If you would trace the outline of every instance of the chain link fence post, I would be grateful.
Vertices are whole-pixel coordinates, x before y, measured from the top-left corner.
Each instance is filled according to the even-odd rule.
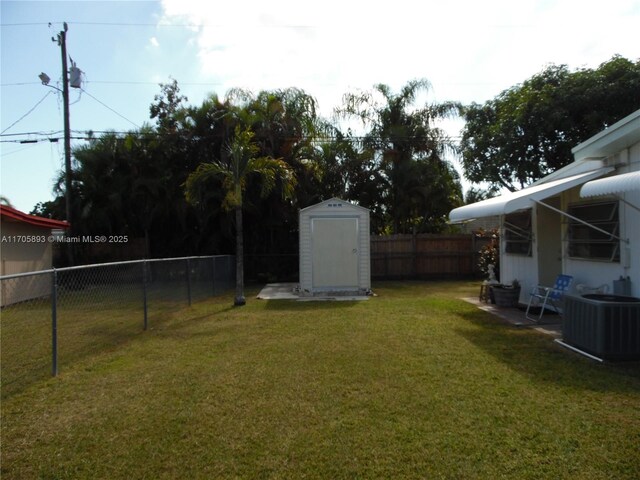
[[[192,304],[191,273],[190,262],[190,258],[186,258],[186,279],[187,287],[188,305],[191,306]]]
[[[213,296],[217,295],[216,294],[216,256],[213,256],[211,260],[212,270],[212,282]]]
[[[51,313],[52,327],[51,331],[52,349],[52,376],[57,376],[58,372],[58,353],[57,330],[57,270],[53,268],[51,297]]]
[[[147,299],[148,301],[147,294],[147,262],[145,258],[142,263],[142,273],[143,295],[143,302],[144,322],[144,326],[143,328],[145,332],[148,328],[148,304]]]

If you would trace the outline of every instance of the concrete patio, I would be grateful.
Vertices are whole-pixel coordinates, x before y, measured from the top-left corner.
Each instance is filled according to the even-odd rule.
[[[540,332],[551,336],[555,339],[562,338],[561,319],[558,315],[545,315],[539,324],[526,318],[525,313],[526,306],[520,305],[521,308],[511,307],[503,307],[481,301],[478,297],[465,297],[463,300],[475,305],[480,309],[488,312],[500,318],[509,324],[514,326],[526,328],[531,328]]]

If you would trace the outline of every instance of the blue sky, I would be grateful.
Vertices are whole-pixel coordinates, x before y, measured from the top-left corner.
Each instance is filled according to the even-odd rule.
[[[322,114],[329,115],[345,92],[370,89],[375,83],[386,83],[396,90],[413,78],[427,78],[433,86],[427,101],[484,102],[552,64],[567,64],[570,68],[596,67],[616,54],[635,60],[640,56],[637,28],[640,23],[640,0],[611,0],[607,2],[587,2],[572,0],[399,1],[385,2],[326,0],[318,4],[287,0],[222,2],[216,1],[166,0],[162,1],[1,1],[1,42],[0,193],[21,210],[29,212],[37,202],[51,200],[53,183],[63,164],[63,142],[52,143],[45,138],[62,136],[63,123],[61,94],[40,84],[37,74],[47,72],[53,85],[61,86],[60,48],[51,40],[68,22],[67,51],[84,74],[83,91],[71,90],[71,128],[75,137],[86,131],[130,130],[149,122],[149,107],[159,90],[158,84],[174,77],[191,104],[200,104],[209,93],[223,95],[232,86],[258,90],[297,86],[317,98]],[[459,134],[460,121],[443,125],[453,136]],[[8,141],[27,139],[46,140],[23,144]]]

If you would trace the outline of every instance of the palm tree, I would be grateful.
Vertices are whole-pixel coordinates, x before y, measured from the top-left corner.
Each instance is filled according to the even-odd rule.
[[[444,157],[446,152],[454,150],[453,144],[444,131],[436,126],[437,121],[455,116],[459,111],[460,105],[454,102],[426,104],[418,108],[413,107],[421,92],[428,92],[430,85],[426,79],[409,81],[396,95],[386,84],[375,85],[373,92],[351,93],[344,96],[344,105],[336,111],[342,118],[359,118],[368,129],[362,143],[365,151],[369,151],[384,178],[381,196],[386,204],[385,209],[389,217],[388,221],[393,233],[409,233],[418,218],[427,218],[435,206],[443,206],[442,211],[449,207],[450,201],[444,205],[439,202],[441,195],[434,195],[440,182],[444,179],[447,188],[453,188],[454,206],[460,203],[461,190],[455,176],[455,170],[449,167]],[[426,222],[422,227],[429,229],[437,227]]]
[[[243,195],[250,176],[258,176],[262,179],[261,188],[261,195],[265,197],[279,184],[282,191],[283,198],[292,198],[296,183],[296,179],[289,165],[280,159],[276,159],[269,157],[257,157],[259,149],[254,139],[254,133],[249,129],[244,129],[238,125],[235,130],[233,138],[226,148],[226,161],[217,159],[211,162],[201,163],[196,170],[189,175],[185,184],[185,190],[187,201],[196,206],[203,197],[210,180],[215,179],[220,180],[225,195],[221,206],[228,211],[234,210],[235,215],[236,237],[236,288],[234,306],[243,306],[246,302],[244,295],[243,229],[242,217]]]

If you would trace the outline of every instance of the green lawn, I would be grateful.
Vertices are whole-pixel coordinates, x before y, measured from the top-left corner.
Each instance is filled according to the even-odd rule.
[[[130,341],[144,330],[144,307],[142,286],[133,284],[117,285],[95,285],[75,290],[71,289],[59,291],[57,309],[58,368],[62,373],[70,366],[82,359],[108,349],[112,349]],[[49,296],[3,307],[0,323],[1,333],[0,371],[2,380],[2,400],[21,391],[36,382],[48,378],[52,371],[52,310]],[[186,286],[183,282],[157,284],[147,288],[147,319],[149,327],[153,328],[177,314],[181,316],[183,308],[188,305]],[[203,298],[201,288],[197,293],[197,298]]]
[[[175,312],[151,329],[66,365],[59,377],[37,381],[4,398],[2,405],[2,479],[306,478],[597,479],[637,479],[640,468],[640,363],[598,364],[559,347],[539,332],[511,327],[457,298],[477,294],[477,284],[465,282],[399,283],[374,284],[378,296],[365,302],[297,302],[253,300],[257,290],[247,291],[248,306],[233,309],[230,294]]]

